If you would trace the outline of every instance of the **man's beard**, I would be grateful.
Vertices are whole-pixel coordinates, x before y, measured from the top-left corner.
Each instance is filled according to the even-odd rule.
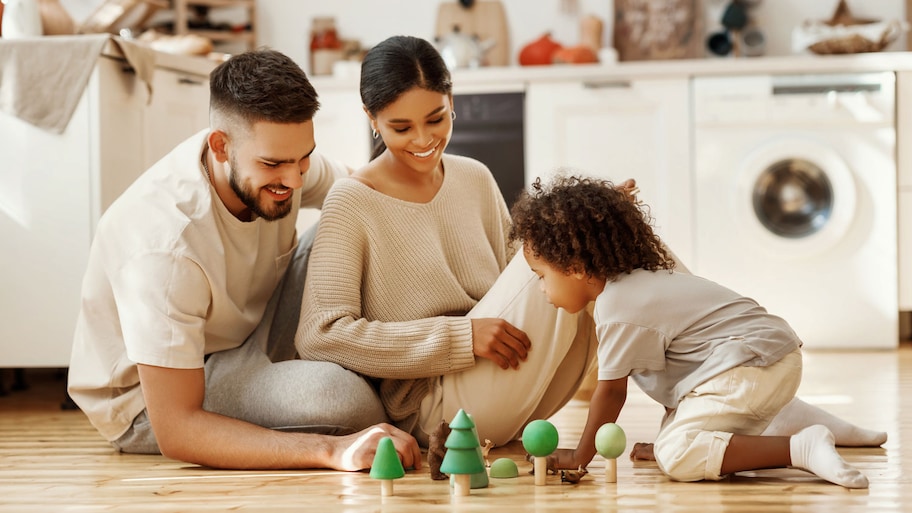
[[[229,183],[232,189],[248,209],[257,216],[268,221],[274,221],[285,217],[291,212],[293,192],[284,200],[276,202],[268,199],[266,207],[258,201],[259,191],[254,191],[246,184],[242,184],[239,180],[237,171],[238,167],[234,155],[229,155]]]

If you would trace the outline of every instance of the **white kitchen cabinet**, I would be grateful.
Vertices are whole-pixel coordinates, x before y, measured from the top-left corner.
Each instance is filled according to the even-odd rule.
[[[196,120],[204,119],[208,108],[208,91],[193,98],[172,79],[173,73],[156,70],[152,104],[147,104],[148,96],[145,84],[120,59],[104,56],[98,58],[89,82],[64,133],[52,133],[0,112],[0,238],[4,247],[0,257],[0,308],[4,320],[0,325],[0,367],[63,367],[68,366],[83,277],[94,229],[103,211],[155,160],[161,157],[171,146],[201,128]]]
[[[342,162],[354,170],[366,164],[369,160],[372,143],[367,115],[363,111],[357,84],[352,84],[348,87],[331,87],[317,79],[314,83],[321,106],[314,119],[315,136],[317,151],[330,158]],[[319,220],[319,209],[301,209],[296,225],[300,233],[305,231]]]
[[[898,201],[899,220],[898,218],[899,248],[899,310],[905,312],[912,311],[912,186],[900,189]]]
[[[168,69],[157,69],[153,78],[153,93],[151,101],[145,109],[144,124],[144,167],[149,167],[191,135],[209,126],[208,104],[209,100],[209,88],[208,77],[190,73]]]
[[[569,168],[617,182],[633,177],[641,191],[639,196],[650,208],[658,234],[687,266],[693,259],[693,239],[691,179],[691,153],[689,80],[685,77],[628,80],[614,79],[598,81],[531,82],[526,91],[525,143],[526,183],[532,183],[536,177],[549,177],[559,168]]]
[[[354,169],[364,166],[369,160],[372,143],[368,118],[363,109],[357,84],[347,88],[323,88],[315,84],[321,106],[314,119],[315,138],[318,151],[325,156],[342,162]]]
[[[899,307],[900,311],[912,311],[912,146],[909,142],[912,131],[912,71],[897,72],[896,91],[897,98],[896,105],[897,140],[898,194],[898,243]]]

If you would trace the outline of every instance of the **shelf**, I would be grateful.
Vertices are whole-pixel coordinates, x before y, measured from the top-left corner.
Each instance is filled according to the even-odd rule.
[[[214,42],[242,41],[247,43],[249,46],[255,44],[255,34],[250,31],[235,32],[231,31],[208,30],[192,29],[187,29],[186,33],[194,34],[208,38]]]
[[[176,1],[175,4],[184,4],[188,6],[228,7],[236,7],[255,8],[255,0],[185,0],[183,1]]]
[[[256,46],[256,0],[173,0],[174,17],[174,33],[178,35],[193,34],[208,38],[215,43],[243,42],[249,50]],[[197,29],[189,27],[190,13],[193,7],[207,7],[212,9],[229,8],[242,8],[247,10],[247,21],[251,28],[250,30],[237,31],[202,29]]]

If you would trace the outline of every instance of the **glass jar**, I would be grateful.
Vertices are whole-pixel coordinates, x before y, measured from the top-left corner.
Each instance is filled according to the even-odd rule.
[[[342,41],[339,39],[335,24],[334,18],[330,17],[315,17],[312,22],[310,46],[310,55],[311,73],[315,75],[322,75],[331,74],[333,65],[335,61],[341,59],[342,47]]]

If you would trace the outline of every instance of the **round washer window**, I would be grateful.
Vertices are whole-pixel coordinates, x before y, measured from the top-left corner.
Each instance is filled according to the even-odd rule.
[[[834,190],[825,172],[818,165],[799,157],[779,161],[766,168],[757,178],[752,194],[754,212],[762,225],[776,235],[788,238],[800,238],[809,236],[821,230],[833,214]]]

